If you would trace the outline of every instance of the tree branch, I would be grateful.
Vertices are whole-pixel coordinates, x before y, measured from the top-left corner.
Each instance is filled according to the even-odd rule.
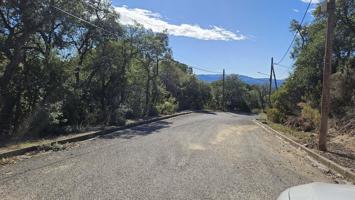
[[[12,28],[6,19],[3,12],[2,12],[0,8],[0,15],[3,22],[6,28],[10,30],[13,30],[13,26]]]

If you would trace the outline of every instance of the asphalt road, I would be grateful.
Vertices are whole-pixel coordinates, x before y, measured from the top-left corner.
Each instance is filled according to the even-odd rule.
[[[63,151],[42,153],[31,158],[19,161],[15,164],[0,167],[0,199],[149,199],[258,199],[263,200],[276,199],[280,192],[291,186],[317,181],[331,182],[330,178],[325,175],[318,169],[312,166],[302,153],[298,152],[273,135],[265,131],[252,122],[253,117],[228,113],[195,113],[133,128],[92,140],[76,143],[76,146]]]

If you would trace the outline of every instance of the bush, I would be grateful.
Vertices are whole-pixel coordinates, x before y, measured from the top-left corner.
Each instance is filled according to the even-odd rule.
[[[256,114],[262,113],[262,109],[255,108],[251,110],[251,113]]]
[[[120,108],[115,109],[111,115],[110,124],[110,125],[121,126],[125,125],[126,121],[126,109],[124,107],[120,107]]]
[[[25,135],[28,137],[33,137],[44,136],[48,134],[46,130],[47,129],[49,128],[51,122],[50,118],[50,114],[47,109],[43,108],[39,108],[34,111],[32,116],[28,119],[28,123],[27,121],[28,126],[21,131],[23,131],[20,135],[20,137]]]
[[[315,126],[313,122],[309,120],[302,117],[293,116],[289,116],[286,122],[285,123],[286,126],[290,127],[299,131],[302,131],[307,132],[311,131],[315,129]]]
[[[138,117],[137,114],[136,115],[132,109],[127,109],[126,115],[126,119],[136,119]]]
[[[286,115],[281,112],[276,108],[270,108],[266,110],[266,112],[268,120],[269,120],[276,123],[283,123],[285,121],[286,117]]]
[[[290,98],[290,92],[286,86],[281,86],[277,91],[273,92],[273,93],[271,96],[272,107],[276,108],[276,109],[284,114],[291,114],[294,110],[295,105]]]
[[[344,69],[344,71],[340,72],[334,73],[331,78],[332,83],[331,94],[331,108],[337,108],[335,109],[331,109],[330,111],[332,116],[335,117],[340,120],[344,117],[349,116],[347,112],[354,112],[355,110],[355,67],[354,69],[350,69],[350,67]],[[352,64],[354,67],[355,65],[355,58]]]
[[[169,115],[167,114],[172,114],[177,111],[177,106],[175,102],[175,99],[173,98],[169,98],[168,100],[161,104],[157,106],[157,109],[160,114]]]
[[[302,109],[301,112],[301,117],[313,123],[314,127],[314,128],[318,128],[320,124],[320,112],[316,109],[312,108],[309,104],[305,103],[299,103],[298,106]]]

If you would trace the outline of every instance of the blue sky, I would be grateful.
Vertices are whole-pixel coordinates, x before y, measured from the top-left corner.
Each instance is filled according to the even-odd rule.
[[[289,24],[292,19],[301,19],[307,6],[307,0],[189,0],[113,0],[112,4],[116,7],[116,11],[121,13],[121,22],[124,24],[140,23],[147,28],[151,28],[154,31],[168,30],[170,37],[170,46],[173,50],[175,59],[179,61],[192,66],[196,66],[219,72],[224,68],[228,74],[232,73],[256,77],[266,77],[257,72],[269,73],[270,63],[271,57],[275,57],[275,61],[278,61],[284,53],[292,39],[293,35],[289,30]],[[286,78],[291,70],[280,67],[276,67],[277,76],[281,78]],[[282,64],[286,66],[291,66],[293,62],[288,55]],[[309,12],[305,22],[309,22],[313,19]],[[194,72],[198,74],[206,74],[206,72],[198,71]],[[315,4],[319,1],[314,0]]]

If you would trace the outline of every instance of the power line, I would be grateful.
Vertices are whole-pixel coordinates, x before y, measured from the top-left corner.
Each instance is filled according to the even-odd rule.
[[[190,68],[205,72],[210,73],[214,73],[218,74],[221,72],[212,71],[204,68],[192,66],[189,66]],[[93,4],[89,2],[84,2],[83,0],[83,3],[87,3],[85,4],[92,8],[98,11],[102,11]],[[114,15],[113,13],[109,12],[109,14]]]
[[[263,75],[268,76],[270,75],[262,72],[257,72],[257,73]]]
[[[281,63],[285,58],[288,54],[293,45],[294,41],[295,43],[296,37],[297,39],[298,29],[294,35],[293,39],[290,44],[287,50],[280,60],[278,60],[280,61],[276,63],[277,65]],[[310,0],[306,10],[301,21],[300,25],[302,26],[303,22],[304,22],[305,18],[307,15],[309,9],[312,3],[312,0]]]
[[[212,71],[207,69],[202,68],[193,66],[189,66],[190,68],[195,69],[201,71],[208,72],[209,73],[213,73],[220,74],[221,72]]]
[[[275,63],[275,66],[281,67],[287,69],[291,69],[293,67],[289,66],[278,64]]]
[[[83,3],[92,8],[96,10],[97,11],[106,11],[103,9],[101,9],[97,7],[97,6],[92,3],[87,1],[86,3],[84,0],[82,0],[82,4]],[[108,12],[107,13],[111,15],[116,17],[117,16],[113,13],[111,13],[108,9]]]
[[[281,70],[286,72],[286,70],[289,74],[292,70],[293,68],[294,67],[283,65],[278,64],[277,66],[275,62],[274,66],[276,66],[278,70]]]
[[[119,36],[116,33],[109,31],[88,21],[75,15],[64,10],[56,6],[51,5],[51,7],[52,7],[59,11],[76,19],[90,25],[107,33],[111,34],[115,36]]]
[[[59,11],[76,19],[92,26],[113,35],[117,35],[116,34],[103,28],[92,23],[71,13],[68,12],[56,6],[51,5],[53,6],[52,7]],[[204,68],[192,66],[189,66],[190,68],[209,73],[213,73],[218,74],[221,72],[212,71]],[[92,5],[91,6],[88,2],[87,6],[88,5],[94,9],[98,10],[100,9],[96,7]]]

